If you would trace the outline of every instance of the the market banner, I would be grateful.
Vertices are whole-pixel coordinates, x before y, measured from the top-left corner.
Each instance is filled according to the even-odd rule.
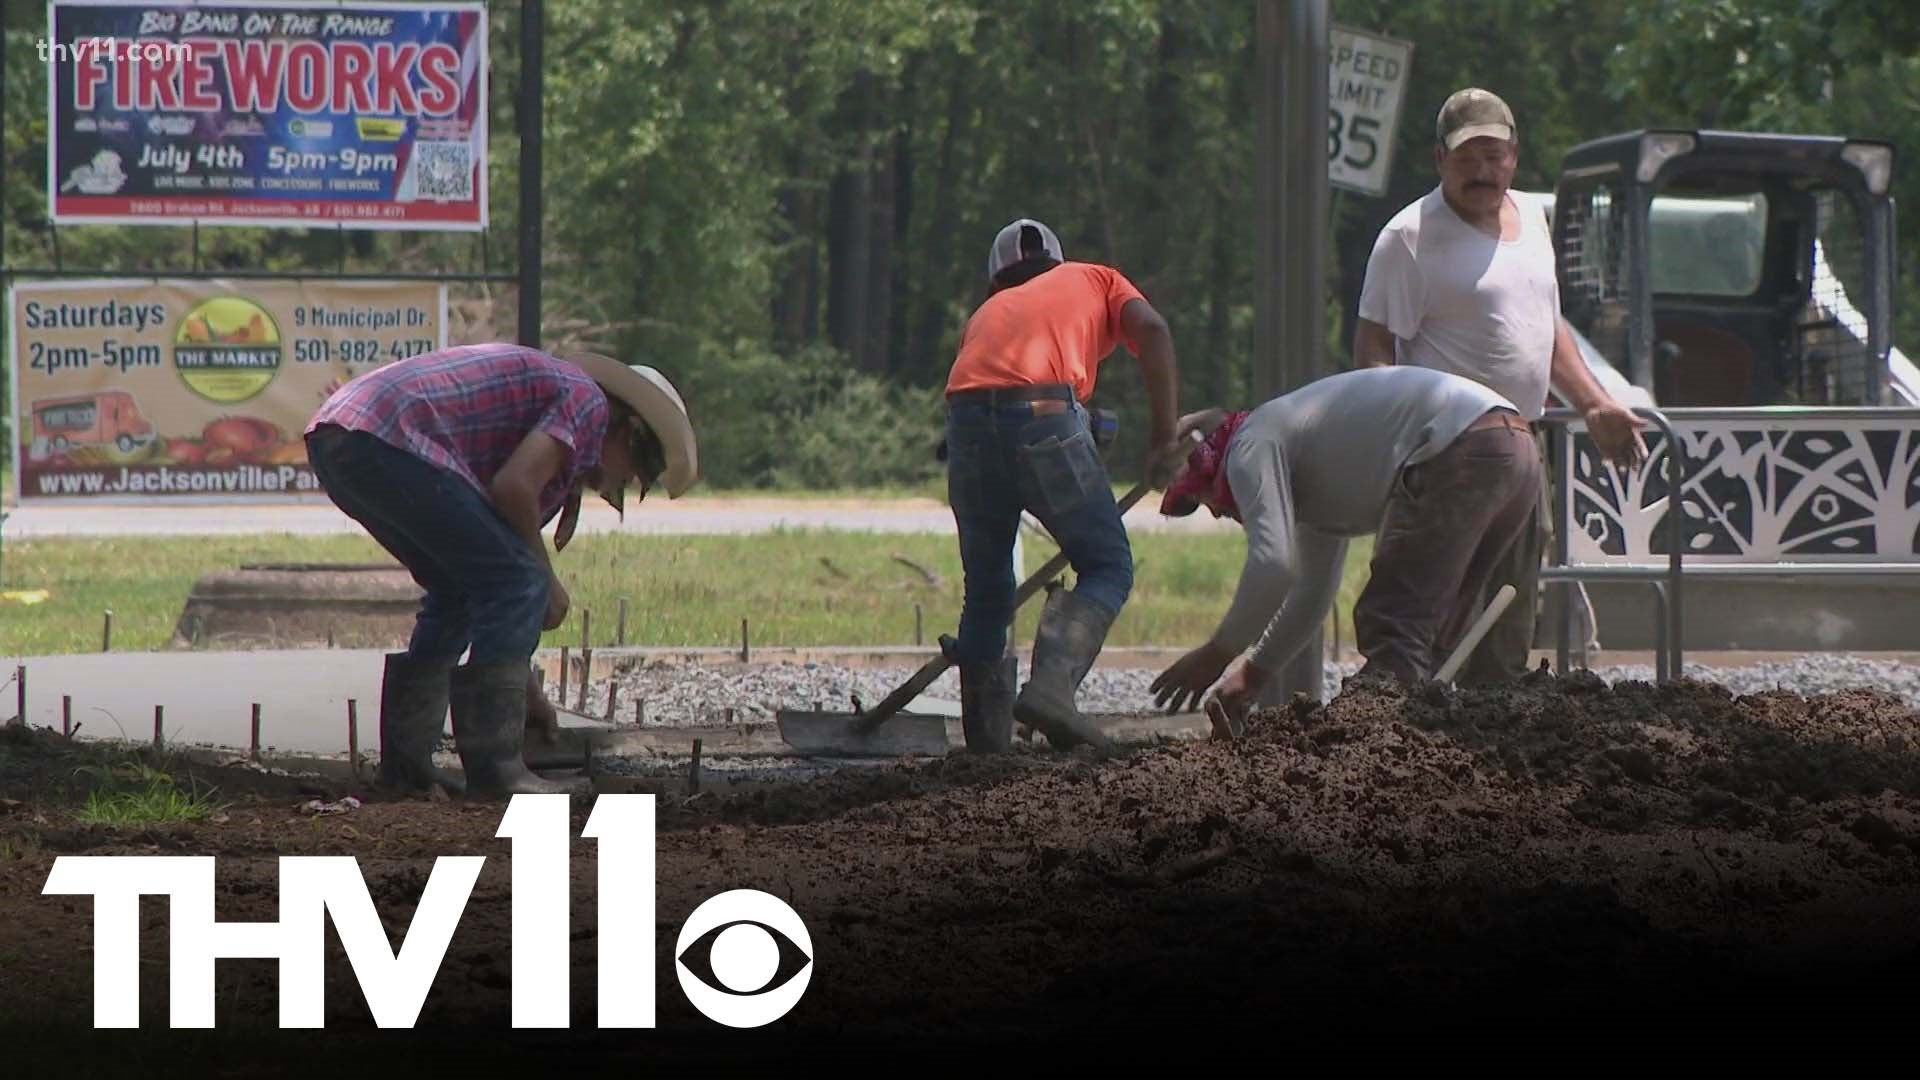
[[[16,493],[23,503],[39,500],[121,502],[216,497],[237,501],[283,501],[321,493],[307,463],[301,432],[328,394],[358,373],[445,346],[445,285],[428,282],[255,281],[150,281],[26,282],[11,289],[8,298]]]
[[[54,223],[212,224],[473,231],[487,224],[487,50],[485,9],[478,3],[332,5],[214,0],[185,4],[51,0],[49,39],[39,44],[49,71],[49,196]]]

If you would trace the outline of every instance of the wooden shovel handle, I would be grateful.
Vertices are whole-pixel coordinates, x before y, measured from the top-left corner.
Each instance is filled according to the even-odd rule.
[[[860,735],[867,735],[921,694],[953,664],[944,653],[940,653],[926,663],[907,681],[874,706],[858,716],[850,725]],[[1059,552],[1020,585],[1015,594],[1015,612],[1046,584],[1067,568],[1070,560],[1065,552]],[[1117,505],[1122,516],[1151,489],[1144,479],[1125,495]]]

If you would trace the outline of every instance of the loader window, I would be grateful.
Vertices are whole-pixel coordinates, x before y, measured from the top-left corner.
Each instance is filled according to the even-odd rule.
[[[1764,194],[1707,197],[1669,194],[1656,197],[1651,204],[1650,225],[1651,284],[1655,293],[1723,297],[1750,297],[1762,282],[1768,204]]]

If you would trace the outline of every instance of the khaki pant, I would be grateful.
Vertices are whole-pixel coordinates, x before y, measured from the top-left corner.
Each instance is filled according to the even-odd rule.
[[[1523,546],[1525,534],[1534,527],[1541,461],[1536,440],[1523,429],[1503,426],[1471,429],[1436,457],[1401,471],[1379,529],[1368,583],[1354,606],[1357,645],[1367,661],[1362,673],[1381,673],[1412,682],[1431,678],[1481,611],[1489,580],[1501,573],[1512,548]]]
[[[1476,619],[1502,587],[1511,583],[1517,592],[1513,600],[1457,674],[1455,682],[1461,686],[1489,685],[1514,680],[1525,674],[1540,612],[1539,569],[1552,538],[1553,518],[1550,479],[1545,463],[1545,437],[1535,434],[1535,444],[1542,466],[1539,473],[1538,495],[1527,522],[1484,583],[1472,609]]]

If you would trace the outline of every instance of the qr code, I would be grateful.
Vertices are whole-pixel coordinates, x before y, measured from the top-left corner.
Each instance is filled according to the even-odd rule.
[[[473,173],[472,149],[470,143],[449,141],[439,142],[420,141],[415,144],[417,159],[417,193],[423,199],[472,199]]]

